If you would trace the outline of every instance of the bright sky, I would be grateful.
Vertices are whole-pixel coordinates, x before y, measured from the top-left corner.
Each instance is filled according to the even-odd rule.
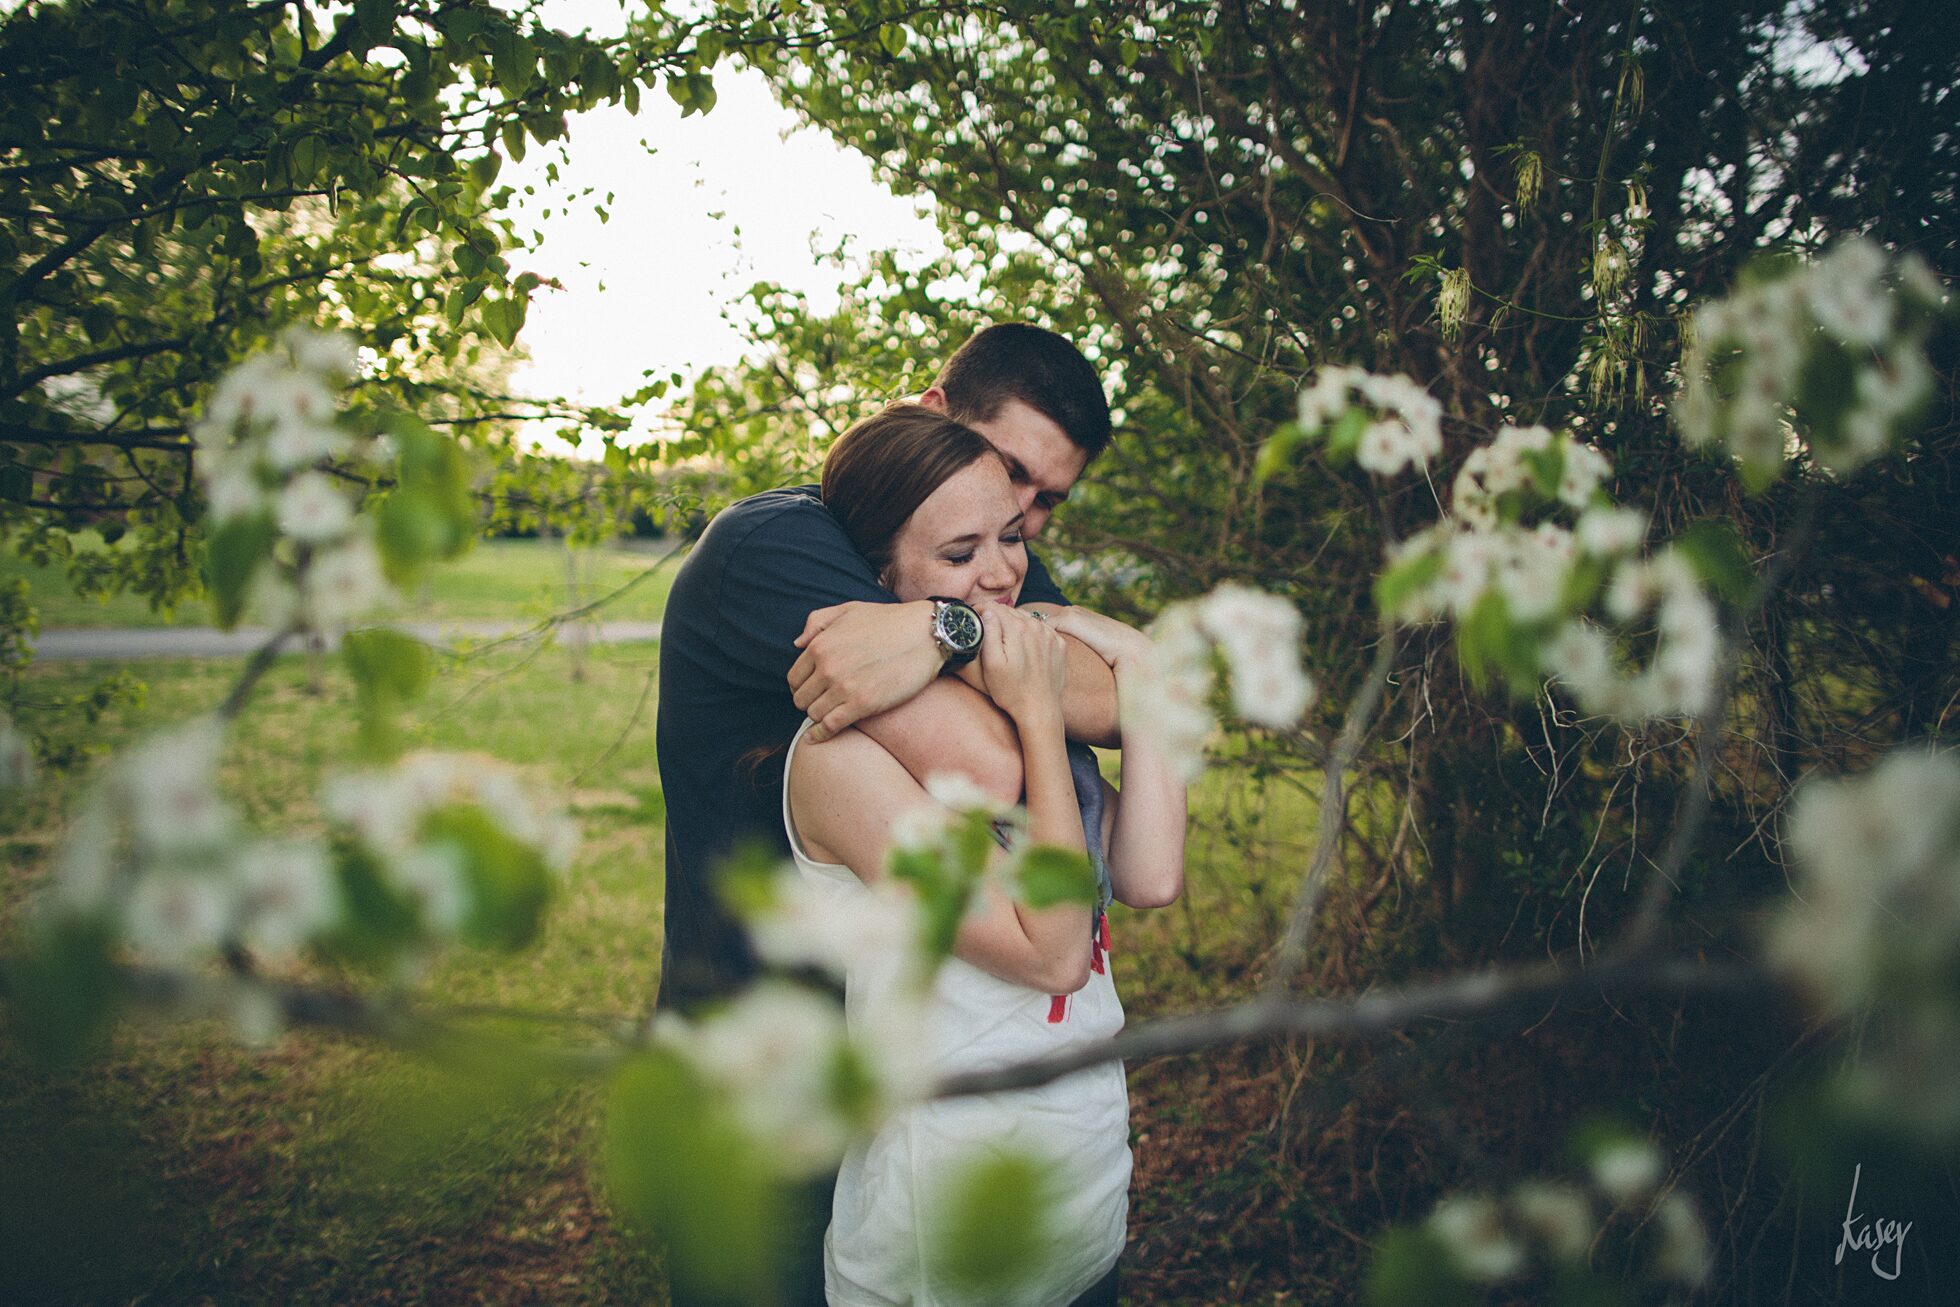
[[[711,113],[684,118],[663,89],[643,94],[638,117],[612,106],[572,119],[567,164],[555,148],[533,148],[520,165],[507,162],[499,180],[536,189],[517,212],[519,233],[542,232],[542,244],[513,259],[513,268],[560,280],[566,289],[535,292],[521,341],[532,357],[513,378],[521,393],[560,394],[599,404],[641,387],[645,371],[687,373],[740,358],[745,341],[723,314],[755,281],[773,281],[805,292],[819,310],[830,308],[849,273],[817,257],[845,242],[855,259],[885,247],[935,256],[943,247],[920,199],[895,197],[872,179],[869,163],[778,107],[759,75],[722,67],[714,78],[719,101]],[[619,29],[617,0],[556,0],[545,7],[544,20],[562,28]],[[596,200],[611,214],[603,225],[592,209]],[[597,189],[584,202],[573,199],[586,185]],[[558,162],[557,181],[547,180],[547,164]]]

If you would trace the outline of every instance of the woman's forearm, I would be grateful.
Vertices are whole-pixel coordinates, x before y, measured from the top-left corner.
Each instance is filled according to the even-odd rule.
[[[1143,908],[1166,906],[1182,893],[1184,878],[1184,851],[1188,813],[1188,786],[1147,732],[1131,730],[1123,738],[1120,793],[1113,818],[1108,859],[1115,898],[1129,906]],[[1117,669],[1119,688],[1131,683],[1126,669]]]
[[[1017,722],[1022,742],[1030,842],[1081,851],[1086,849],[1080,811],[1075,795],[1060,715]],[[1038,909],[1017,901],[1015,911],[1035,958],[1039,959],[1043,987],[1055,992],[1071,992],[1086,983],[1088,976],[1090,909],[1084,904],[1066,903]]]

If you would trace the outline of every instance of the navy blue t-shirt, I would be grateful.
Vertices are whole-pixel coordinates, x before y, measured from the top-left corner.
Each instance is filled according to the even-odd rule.
[[[793,643],[813,610],[849,601],[894,602],[819,498],[817,486],[801,486],[752,496],[719,512],[683,563],[672,586],[663,618],[656,737],[666,816],[665,919],[659,1005],[684,1010],[730,993],[758,971],[740,928],[723,907],[712,883],[721,863],[737,845],[758,844],[783,860],[791,856],[782,822],[782,753],[753,764],[752,754],[786,746],[803,719],[786,679],[800,652]],[[1066,602],[1032,552],[1020,598],[1028,602]]]

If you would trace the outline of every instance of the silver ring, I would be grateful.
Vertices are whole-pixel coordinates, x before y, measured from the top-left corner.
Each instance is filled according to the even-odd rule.
[[[1030,610],[1028,615],[1035,620],[1047,625],[1048,619],[1047,615],[1041,612]]]

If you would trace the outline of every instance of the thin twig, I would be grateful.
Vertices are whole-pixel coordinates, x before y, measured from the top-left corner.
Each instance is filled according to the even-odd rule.
[[[1256,1039],[1291,1037],[1367,1039],[1386,1036],[1420,1020],[1492,1021],[1513,1012],[1538,1013],[1544,1005],[1612,995],[1660,994],[1717,996],[1761,1000],[1779,993],[1766,972],[1754,964],[1709,964],[1687,959],[1621,953],[1594,966],[1575,969],[1546,964],[1462,975],[1436,982],[1342,998],[1292,999],[1276,994],[1217,1011],[1165,1019],[1068,1052],[996,1070],[958,1074],[939,1082],[938,1097],[967,1096],[1042,1085],[1105,1061],[1194,1052]]]
[[[1338,843],[1346,825],[1344,775],[1354,764],[1380,702],[1399,647],[1392,625],[1386,624],[1363,685],[1349,709],[1339,740],[1325,770],[1315,849],[1276,962],[1263,987],[1264,995],[1285,994],[1304,963],[1312,925]]]

